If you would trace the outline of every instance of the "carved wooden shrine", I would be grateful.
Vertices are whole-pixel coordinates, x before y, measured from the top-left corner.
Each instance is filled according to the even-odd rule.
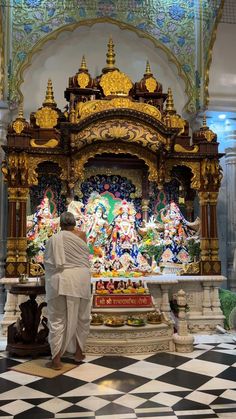
[[[115,57],[113,41],[109,39],[106,65],[100,76],[94,79],[90,76],[84,57],[77,73],[69,79],[69,85],[64,92],[68,105],[64,112],[57,108],[53,93],[52,82],[48,81],[45,100],[40,108],[30,116],[30,122],[25,121],[22,106],[17,117],[8,128],[7,145],[3,147],[6,157],[2,165],[2,171],[8,186],[8,228],[6,270],[6,277],[17,277],[24,273],[34,275],[27,256],[26,222],[27,206],[31,188],[38,184],[43,169],[57,170],[58,176],[63,185],[63,193],[67,200],[73,199],[76,189],[86,177],[86,172],[91,165],[98,168],[105,165],[110,171],[115,165],[121,171],[126,168],[142,171],[141,193],[143,218],[147,219],[148,206],[150,195],[150,185],[154,182],[160,192],[171,179],[178,178],[180,195],[183,199],[187,216],[193,219],[193,204],[196,197],[199,201],[199,213],[201,221],[201,250],[200,275],[220,275],[221,267],[218,255],[218,247],[216,207],[219,188],[222,175],[219,160],[217,137],[206,125],[206,120],[201,128],[190,137],[188,122],[176,113],[171,88],[166,95],[162,90],[162,86],[152,74],[149,64],[141,81],[134,83],[115,66]]]

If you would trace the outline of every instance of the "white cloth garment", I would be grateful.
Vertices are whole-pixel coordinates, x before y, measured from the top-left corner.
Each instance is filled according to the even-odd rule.
[[[46,297],[47,301],[59,295],[65,295],[78,297],[88,299],[90,299],[91,295],[90,268],[89,255],[89,251],[88,247],[84,241],[72,232],[63,230],[50,238],[47,243],[44,256]]]
[[[49,341],[53,359],[59,352],[62,354],[66,351],[74,353],[76,349],[76,341],[79,343],[81,350],[84,350],[85,343],[89,332],[90,316],[91,285],[90,276],[89,249],[85,242],[72,232],[63,230],[50,238],[46,246],[44,258],[45,270],[45,277],[46,299],[48,303],[49,337]]]
[[[76,342],[78,342],[82,351],[84,351],[85,344],[89,333],[90,317],[90,301],[85,299],[74,297],[59,295],[58,297],[51,299],[48,305],[49,335],[49,341],[52,357],[53,358],[60,352],[62,356],[66,351],[70,353],[75,353],[76,349]]]

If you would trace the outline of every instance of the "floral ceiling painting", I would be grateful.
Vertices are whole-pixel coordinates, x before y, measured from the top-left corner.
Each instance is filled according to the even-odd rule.
[[[13,0],[12,7],[8,12],[8,25],[11,34],[11,47],[8,52],[8,83],[9,87],[8,98],[12,107],[16,107],[21,98],[20,86],[23,80],[23,71],[30,63],[32,55],[42,48],[45,42],[56,37],[62,30],[73,30],[80,25],[92,25],[98,22],[108,22],[116,24],[122,29],[130,29],[135,31],[138,35],[152,40],[155,45],[165,51],[170,59],[177,65],[179,75],[184,79],[188,98],[186,109],[190,112],[195,112],[203,106],[207,93],[206,86],[207,79],[206,74],[210,59],[213,38],[220,12],[223,6],[223,0],[89,0]],[[204,44],[204,51],[201,49]]]

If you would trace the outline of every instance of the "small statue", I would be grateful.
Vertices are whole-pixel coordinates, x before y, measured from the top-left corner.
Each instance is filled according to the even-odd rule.
[[[107,284],[106,289],[110,292],[108,293],[113,293],[113,292],[115,288],[115,284],[114,286],[113,280],[114,279],[110,278]]]
[[[103,269],[103,264],[101,260],[100,259],[96,259],[93,263],[92,270],[93,273],[98,275],[98,274],[102,273]]]
[[[105,290],[105,285],[103,281],[101,280],[100,279],[97,283],[96,289],[99,291]]]
[[[126,288],[124,280],[123,280],[119,281],[119,282],[117,286],[117,289],[121,291],[122,291]]]
[[[132,282],[131,279],[128,279],[126,285],[126,289],[133,289],[134,287]]]

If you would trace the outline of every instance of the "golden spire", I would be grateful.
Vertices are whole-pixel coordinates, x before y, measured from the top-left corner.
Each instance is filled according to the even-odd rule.
[[[149,61],[147,60],[146,64],[146,68],[145,75],[151,75],[152,74]]]
[[[54,99],[53,88],[51,79],[49,79],[47,85],[47,87],[45,99],[43,103],[43,106],[51,106],[56,107],[57,105]]]
[[[22,131],[29,125],[26,121],[24,117],[23,110],[23,103],[19,105],[18,114],[18,115],[14,121],[13,120],[12,127],[15,133],[17,134],[21,134]]]
[[[174,103],[173,96],[171,88],[168,88],[168,94],[166,102],[166,112],[169,113],[176,113],[175,106],[174,108]]]
[[[109,40],[107,47],[108,45],[108,50],[107,55],[106,53],[107,58],[106,62],[109,68],[114,68],[115,61],[114,44],[111,36]]]
[[[116,70],[116,67],[114,66],[115,62],[115,56],[116,54],[114,52],[114,44],[111,36],[107,45],[108,47],[108,51],[106,55],[107,58],[106,61],[107,66],[104,69],[103,67],[103,72],[106,72],[110,70]]]
[[[22,102],[19,106],[18,115],[17,119],[24,119],[23,108],[23,104]]]
[[[80,70],[87,71],[88,69],[86,64],[85,55],[83,55],[82,58],[81,65],[79,69]]]
[[[203,121],[202,128],[209,128],[207,126],[206,115],[205,113],[203,116]]]

